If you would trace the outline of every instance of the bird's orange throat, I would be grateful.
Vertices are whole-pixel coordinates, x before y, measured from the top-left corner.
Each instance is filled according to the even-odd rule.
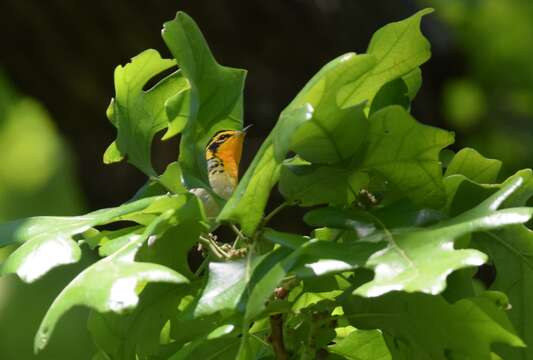
[[[223,163],[224,171],[228,173],[229,176],[237,181],[238,177],[238,172],[240,160],[241,160],[244,137],[244,134],[239,136],[235,136],[227,140],[220,146],[218,151],[216,155]]]
[[[229,176],[233,180],[235,184],[237,184],[239,163],[240,163],[245,133],[241,131],[234,131],[230,130],[219,133],[213,137],[206,149],[206,159],[208,162],[208,170],[210,175],[216,175],[223,172]]]

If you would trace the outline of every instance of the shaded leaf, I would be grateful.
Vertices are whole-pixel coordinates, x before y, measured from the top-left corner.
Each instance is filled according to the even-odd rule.
[[[392,293],[378,298],[370,299],[355,297],[347,299],[343,306],[346,318],[358,329],[381,329],[386,336],[387,345],[394,359],[444,360],[453,358],[490,359],[492,343],[501,343],[513,346],[525,346],[519,337],[515,335],[512,327],[500,303],[490,296],[463,299],[453,304],[448,304],[440,297],[418,294]]]
[[[234,337],[227,338],[222,338],[203,340],[200,342],[193,342],[188,344],[171,357],[168,360],[183,360],[194,359],[217,360],[235,360],[240,347],[240,338]]]
[[[93,340],[102,351],[106,353],[108,358],[115,359],[132,359],[137,356],[142,359],[152,356],[156,356],[163,351],[160,337],[163,328],[172,316],[176,313],[181,294],[179,288],[159,285],[147,287],[140,296],[139,305],[130,313],[121,315],[113,313],[99,313],[95,311],[91,311],[88,322],[88,328],[91,333]]]
[[[489,289],[503,291],[508,296],[511,307],[509,314],[510,319],[517,331],[528,347],[523,349],[501,349],[501,355],[506,359],[527,359],[533,356],[533,312],[531,306],[533,299],[533,232],[524,226],[519,225],[508,227],[502,230],[481,234],[475,237],[474,244],[489,255],[496,269],[496,277]]]
[[[370,109],[369,114],[371,115],[379,110],[387,107],[393,105],[398,105],[402,107],[407,110],[409,110],[411,99],[409,98],[407,85],[402,78],[398,78],[386,84],[380,88],[373,101]]]
[[[368,184],[368,175],[364,173],[340,166],[331,166],[315,165],[304,162],[298,159],[294,159],[284,163],[281,169],[281,173],[279,187],[281,194],[291,203],[296,203],[300,206],[311,206],[326,203],[336,205],[351,204],[356,198],[360,190]]]

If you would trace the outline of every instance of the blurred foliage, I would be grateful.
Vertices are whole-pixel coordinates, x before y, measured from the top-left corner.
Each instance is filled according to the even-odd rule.
[[[453,40],[461,49],[465,57],[466,67],[462,78],[448,80],[443,93],[443,113],[450,127],[458,130],[460,144],[476,147],[483,154],[503,160],[508,172],[517,168],[531,166],[533,162],[533,153],[530,146],[533,140],[533,47],[530,40],[533,36],[533,2],[528,0],[422,0],[421,4],[436,7],[436,13],[451,29]]]
[[[52,121],[43,107],[33,99],[20,96],[10,88],[6,78],[0,72],[0,151],[1,155],[0,160],[0,219],[4,221],[16,218],[40,214],[55,215],[67,215],[79,213],[82,207],[82,200],[75,180],[73,176],[70,153],[56,131]]]
[[[69,149],[59,136],[46,110],[35,100],[20,95],[11,87],[5,75],[0,72],[0,155],[0,219],[4,221],[20,217],[44,214],[62,215],[79,213],[83,207],[83,203],[74,174]],[[88,334],[78,324],[86,320],[86,311],[77,311],[69,315],[57,341],[45,352],[36,357],[32,353],[33,334],[36,330],[40,320],[53,299],[79,269],[80,264],[51,274],[31,287],[23,283],[14,277],[4,277],[0,280],[0,358],[5,360],[16,359],[86,359],[92,351]],[[4,259],[12,249],[7,248],[0,251],[0,261]]]

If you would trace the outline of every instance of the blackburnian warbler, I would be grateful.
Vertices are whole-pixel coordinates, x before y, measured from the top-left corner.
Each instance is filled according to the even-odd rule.
[[[207,144],[205,152],[205,156],[207,163],[209,183],[214,193],[224,199],[228,199],[232,194],[238,182],[238,169],[241,158],[244,139],[249,125],[242,130],[226,130],[216,133]],[[204,205],[207,217],[213,217],[217,215],[220,209],[218,204],[207,190],[200,188],[191,189],[191,192],[200,198]]]

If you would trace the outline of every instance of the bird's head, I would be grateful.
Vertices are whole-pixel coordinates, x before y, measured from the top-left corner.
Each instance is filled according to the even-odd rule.
[[[214,169],[209,169],[209,174],[211,177],[212,171],[218,171],[222,170],[237,182],[238,175],[238,169],[241,158],[244,139],[249,125],[242,130],[224,130],[217,133],[211,139],[206,147],[206,159],[208,163],[216,159],[215,164],[219,163],[216,170]]]

